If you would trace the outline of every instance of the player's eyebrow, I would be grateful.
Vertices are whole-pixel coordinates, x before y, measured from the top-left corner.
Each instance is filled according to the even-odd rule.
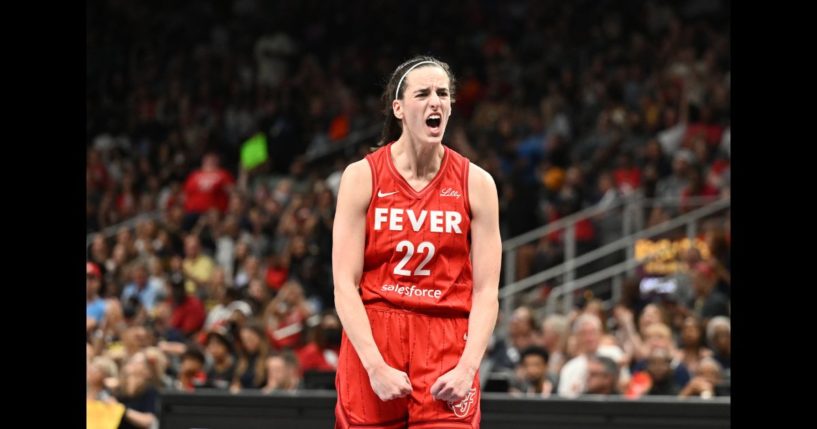
[[[426,88],[421,88],[414,91],[414,95],[419,95],[430,92],[430,87],[424,87]],[[436,90],[439,92],[445,92],[447,93],[449,91],[447,87],[440,87]]]

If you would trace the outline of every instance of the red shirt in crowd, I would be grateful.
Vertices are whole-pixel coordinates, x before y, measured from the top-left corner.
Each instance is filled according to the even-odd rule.
[[[304,328],[304,323],[306,316],[297,308],[292,308],[284,315],[279,320],[277,326],[273,329],[268,325],[266,328],[266,334],[270,343],[275,350],[281,350],[287,348],[293,349],[297,347],[301,341]]]
[[[228,190],[234,182],[233,177],[225,170],[220,168],[215,170],[207,171],[203,169],[197,170],[191,173],[188,177],[184,185],[185,203],[185,211],[189,213],[202,213],[207,211],[212,208],[217,208],[221,213],[226,212],[229,200]]]
[[[295,351],[300,363],[301,376],[305,371],[336,371],[337,357],[339,352],[339,348],[333,348],[321,349],[315,342],[311,342],[303,347]],[[333,364],[326,359],[327,352],[334,353],[335,358]]]
[[[193,296],[188,296],[181,304],[173,308],[170,323],[172,327],[182,331],[185,335],[189,335],[199,330],[203,325],[205,320],[206,314],[203,304],[199,299]]]
[[[638,167],[632,167],[630,168],[619,168],[614,171],[613,174],[616,186],[621,189],[628,185],[633,190],[640,188],[641,172]]]

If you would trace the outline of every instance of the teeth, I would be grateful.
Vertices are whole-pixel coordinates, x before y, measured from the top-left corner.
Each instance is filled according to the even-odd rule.
[[[440,119],[441,117],[440,115],[436,114],[434,115],[432,115],[428,118],[431,119]]]

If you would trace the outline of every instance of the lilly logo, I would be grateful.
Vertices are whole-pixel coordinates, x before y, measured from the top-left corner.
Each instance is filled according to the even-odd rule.
[[[449,196],[459,198],[461,197],[461,194],[457,191],[449,187],[445,188],[444,187],[441,191],[440,196]]]
[[[457,404],[454,404],[453,401],[448,401],[447,403],[449,407],[454,413],[458,417],[465,417],[468,413],[475,399],[476,388],[471,388],[464,399]]]

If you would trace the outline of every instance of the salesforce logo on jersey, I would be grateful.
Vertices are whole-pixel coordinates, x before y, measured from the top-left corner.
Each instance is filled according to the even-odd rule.
[[[381,289],[382,291],[396,293],[399,295],[405,295],[409,297],[415,296],[422,297],[432,297],[438,299],[441,297],[441,290],[433,289],[427,289],[419,288],[415,285],[384,284]]]

